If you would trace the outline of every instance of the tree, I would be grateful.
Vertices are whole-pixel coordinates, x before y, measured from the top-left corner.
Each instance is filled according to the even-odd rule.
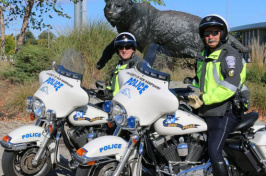
[[[56,38],[54,34],[50,31],[48,30],[46,30],[42,32],[38,37],[38,39],[48,39],[49,36],[49,39],[55,39]]]
[[[37,44],[37,40],[36,40],[34,35],[33,34],[30,30],[27,30],[25,33],[22,43],[23,41],[23,44],[27,44],[27,45],[31,44],[32,45],[36,45]],[[19,33],[16,37],[16,38],[20,38],[20,34]]]
[[[16,48],[15,40],[13,35],[9,35],[5,36],[5,42],[6,40],[5,47],[5,52],[7,55],[11,55],[12,54],[15,52],[15,46]]]
[[[0,6],[0,18],[1,34],[1,56],[0,60],[4,60],[6,56],[5,53],[5,31],[4,16],[4,8],[5,8],[4,6]]]
[[[50,31],[48,30],[44,31],[38,36],[38,45],[44,46],[45,47],[49,47],[50,44],[48,43],[57,37]]]
[[[24,44],[28,44],[35,45],[37,44],[37,40],[35,38],[33,34],[30,30],[27,30],[25,34],[25,36],[23,42]]]
[[[134,2],[138,3],[145,2],[149,2],[147,3],[153,2],[154,4],[165,5],[163,0],[134,0]]]
[[[230,34],[236,38],[239,42],[242,42],[242,33],[238,32],[230,32]]]
[[[57,0],[30,0],[26,1],[20,0],[2,0],[6,5],[10,9],[7,11],[7,17],[4,24],[8,26],[9,22],[17,19],[18,18],[23,18],[23,21],[22,26],[20,31],[20,35],[17,42],[17,46],[21,46],[23,44],[23,40],[25,36],[26,30],[30,22],[32,28],[35,29],[49,28],[52,29],[52,26],[48,24],[45,24],[43,20],[43,14],[45,13],[54,12],[59,16],[70,18],[68,15],[63,13],[63,8],[59,5],[57,5]],[[48,14],[49,18],[53,18],[51,14]]]

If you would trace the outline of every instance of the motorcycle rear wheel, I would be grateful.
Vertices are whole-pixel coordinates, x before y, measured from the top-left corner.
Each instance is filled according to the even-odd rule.
[[[42,176],[47,174],[50,170],[52,165],[51,166],[51,161],[49,157],[43,158],[41,160],[37,166],[32,166],[31,162],[33,159],[38,150],[38,148],[30,148],[23,151],[18,152],[5,150],[3,153],[2,160],[2,167],[4,175],[9,176],[20,176],[24,175],[33,176]]]

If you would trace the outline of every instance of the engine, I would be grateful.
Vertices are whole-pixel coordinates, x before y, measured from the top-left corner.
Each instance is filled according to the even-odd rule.
[[[198,134],[194,133],[195,134],[180,136],[157,136],[154,133],[152,138],[153,144],[161,158],[166,162],[164,163],[173,163],[173,170],[179,171],[182,170],[186,169],[190,167],[189,165],[201,162],[202,156],[204,155],[206,147],[205,148],[206,143],[204,139],[206,139],[206,136],[202,136],[204,135],[197,133]]]
[[[94,139],[98,137],[106,135],[107,132],[108,134],[108,129],[106,125],[104,124],[98,127],[77,127],[75,126],[73,127],[68,130],[68,134],[70,138],[71,143],[73,144],[76,149],[83,147],[85,144]]]

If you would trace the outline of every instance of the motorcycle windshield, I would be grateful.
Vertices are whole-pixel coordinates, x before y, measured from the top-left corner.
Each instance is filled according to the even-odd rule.
[[[62,54],[58,62],[60,64],[55,66],[55,71],[61,75],[71,78],[75,79],[82,80],[82,76],[84,71],[84,62],[83,57],[80,53],[75,50],[70,48],[71,49],[66,49]]]
[[[167,62],[168,54],[166,50],[161,46],[157,44],[153,43],[151,43],[151,44],[145,47],[144,52],[144,58],[143,56],[144,62],[140,62],[137,66],[137,69],[142,73],[153,78],[165,81],[170,81],[170,69],[168,69],[166,62]]]
[[[139,62],[136,67],[131,69],[127,69],[120,71],[118,77],[119,77],[120,91],[114,96],[113,101],[115,105],[120,105],[123,107],[127,117],[133,116],[138,118],[140,126],[146,126],[150,125],[157,120],[164,114],[173,114],[178,108],[179,103],[177,98],[171,90],[169,90],[170,75],[166,68],[164,60],[166,60],[167,56],[162,47],[156,44],[150,44],[144,51],[144,62]],[[117,116],[113,115],[115,118]]]

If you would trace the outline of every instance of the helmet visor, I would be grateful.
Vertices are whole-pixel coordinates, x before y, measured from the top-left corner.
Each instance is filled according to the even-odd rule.
[[[121,41],[116,41],[115,44],[117,46],[121,46],[124,45],[122,46],[127,45],[134,45],[135,43],[135,41],[133,40],[119,40]]]

